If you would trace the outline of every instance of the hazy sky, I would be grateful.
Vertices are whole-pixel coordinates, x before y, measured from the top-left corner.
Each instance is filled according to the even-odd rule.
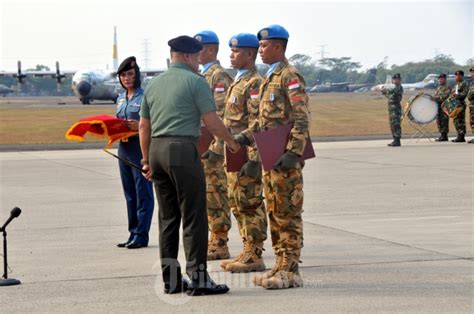
[[[182,34],[192,35],[203,29],[214,30],[221,39],[220,59],[227,67],[229,52],[227,41],[233,34],[241,32],[255,33],[264,27],[277,22],[287,28],[290,34],[287,56],[302,52],[319,60],[320,45],[325,45],[326,57],[350,56],[367,68],[376,65],[387,56],[389,65],[432,58],[436,52],[452,55],[457,62],[464,64],[467,59],[473,57],[473,31],[474,1],[274,1],[189,1],[175,0],[171,1],[119,0],[112,1],[86,0],[0,0],[0,70],[15,70],[17,60],[22,60],[25,69],[40,63],[53,67],[56,60],[60,61],[63,69],[76,70],[82,68],[111,68],[112,59],[113,26],[117,25],[119,62],[129,55],[135,55],[143,69],[144,40],[148,39],[149,44],[148,55],[152,69],[164,67],[169,53],[168,40]]]

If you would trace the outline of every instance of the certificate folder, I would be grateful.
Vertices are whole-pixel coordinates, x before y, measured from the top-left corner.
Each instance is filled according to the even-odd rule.
[[[257,133],[254,134],[255,141],[263,164],[263,170],[268,171],[274,169],[276,161],[285,153],[287,144],[290,136],[290,132],[293,126],[290,124],[285,124],[275,128]],[[306,145],[303,154],[300,158],[301,161],[316,157],[309,135],[306,140]]]

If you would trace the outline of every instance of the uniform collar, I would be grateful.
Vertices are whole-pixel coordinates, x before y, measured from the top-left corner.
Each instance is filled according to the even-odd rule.
[[[144,90],[140,87],[139,87],[135,89],[133,95],[131,99],[135,98],[135,97],[139,96],[144,93]],[[128,91],[125,91],[125,95],[127,98]]]
[[[211,67],[212,66],[215,64],[219,64],[219,61],[215,60],[217,61],[214,61],[207,63],[203,65],[202,66],[201,71],[201,75],[204,75]]]
[[[242,77],[248,72],[249,72],[249,69],[239,69],[237,72],[236,76],[235,77],[234,81],[236,81],[240,79]]]
[[[176,68],[188,70],[192,72],[193,72],[192,70],[187,64],[183,63],[171,63],[169,68]]]
[[[284,60],[271,64],[269,69],[266,74],[266,76],[267,78],[271,76],[273,74],[279,74],[282,70],[282,69],[288,65],[288,62],[285,58]]]

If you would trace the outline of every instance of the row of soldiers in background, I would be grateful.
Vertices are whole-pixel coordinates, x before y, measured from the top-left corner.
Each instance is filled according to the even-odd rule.
[[[470,88],[464,79],[464,72],[460,70],[455,72],[455,86],[451,89],[447,86],[446,79],[446,74],[441,74],[438,78],[438,86],[435,94],[433,98],[438,104],[439,108],[437,120],[438,129],[440,133],[440,137],[435,140],[441,142],[448,141],[449,125],[449,117],[442,108],[442,104],[450,99],[454,99],[458,100],[462,109],[458,115],[453,120],[454,125],[458,134],[456,138],[451,141],[454,142],[465,142],[466,126],[465,118],[466,112],[466,98],[469,102],[470,122],[470,126],[474,135],[474,84],[471,82]],[[474,67],[470,67],[470,71],[471,77],[474,78]],[[474,144],[474,138],[467,143]]]
[[[220,265],[225,271],[236,272],[260,271],[266,269],[262,258],[263,244],[267,237],[267,212],[273,248],[277,258],[272,270],[253,278],[254,284],[269,288],[284,288],[301,286],[302,282],[298,269],[301,249],[303,245],[302,207],[303,203],[303,191],[302,164],[298,161],[305,148],[309,125],[308,101],[303,77],[287,61],[285,54],[289,34],[282,26],[273,25],[259,31],[257,35],[243,33],[232,37],[228,43],[231,49],[230,62],[237,73],[234,80],[217,61],[219,42],[217,35],[211,31],[202,31],[194,36],[205,47],[200,54],[201,73],[206,79],[212,90],[218,114],[239,144],[246,147],[248,160],[239,172],[225,172],[224,142],[217,140],[213,141],[207,151],[202,155],[207,185],[207,202],[210,237],[208,245],[208,260],[223,260]],[[278,161],[274,170],[262,172],[262,166],[252,134],[257,131],[269,129],[285,123],[294,124],[287,146],[287,151]],[[236,218],[243,243],[242,252],[232,260],[228,247],[228,233],[231,227],[231,211]],[[271,66],[264,79],[256,70],[255,63],[258,52],[264,63]],[[263,194],[265,194],[267,209],[265,207]]]
[[[438,78],[438,86],[435,95],[431,98],[439,104],[437,120],[438,128],[441,135],[436,141],[448,141],[449,123],[449,117],[443,109],[442,104],[449,99],[458,100],[461,107],[461,111],[453,120],[457,133],[457,137],[451,141],[459,143],[465,142],[466,126],[465,120],[466,108],[466,97],[470,102],[470,123],[471,129],[474,135],[474,98],[473,83],[469,88],[467,83],[464,79],[464,73],[461,69],[455,72],[455,85],[452,89],[447,85],[446,78],[446,74],[440,74]],[[388,102],[389,122],[393,140],[388,146],[395,147],[401,146],[400,140],[402,135],[401,124],[401,120],[403,113],[401,105],[401,101],[403,96],[403,88],[401,84],[401,75],[399,73],[392,75],[392,82],[395,86],[389,89],[382,88],[382,94],[388,98]],[[470,73],[474,79],[474,68],[470,68]],[[470,139],[469,143],[474,143],[474,139]]]

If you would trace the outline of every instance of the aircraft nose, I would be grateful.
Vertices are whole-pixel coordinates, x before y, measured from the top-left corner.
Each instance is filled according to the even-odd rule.
[[[91,84],[85,81],[82,81],[78,83],[76,87],[78,92],[81,96],[87,96],[89,93],[91,89]]]

